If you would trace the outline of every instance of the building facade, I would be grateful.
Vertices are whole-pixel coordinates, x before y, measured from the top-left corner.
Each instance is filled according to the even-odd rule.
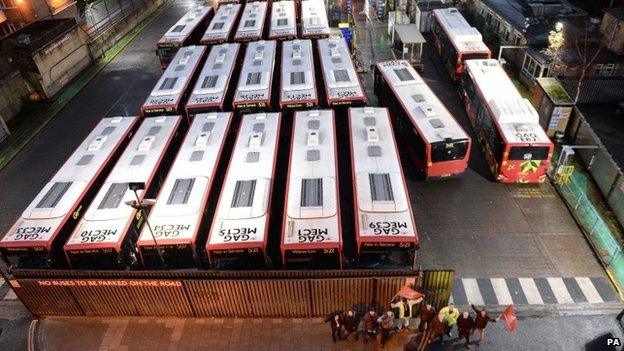
[[[69,18],[76,17],[78,13],[75,0],[0,0],[0,38],[4,37],[32,22],[39,19],[54,18]]]

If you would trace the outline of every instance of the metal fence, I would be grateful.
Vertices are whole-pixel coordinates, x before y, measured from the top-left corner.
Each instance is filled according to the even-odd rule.
[[[84,22],[83,28],[88,35],[94,38],[99,36],[133,13],[138,9],[144,7],[144,5],[151,0],[103,0],[88,4],[83,14],[85,23]]]
[[[167,316],[190,317],[281,317],[288,318],[323,317],[335,310],[353,308],[362,313],[371,305],[379,309],[388,307],[390,301],[401,287],[410,284],[427,295],[426,302],[438,308],[446,304],[451,294],[454,272],[449,270],[433,271],[382,271],[354,270],[350,271],[276,271],[220,272],[203,271],[151,272],[21,271],[12,272],[15,278],[8,280],[14,291],[31,313],[36,316],[57,315],[82,316]]]

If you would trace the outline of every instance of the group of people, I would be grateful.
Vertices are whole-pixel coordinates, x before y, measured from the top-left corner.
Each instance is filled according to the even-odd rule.
[[[376,340],[379,333],[382,348],[389,339],[391,331],[405,328],[409,329],[410,319],[418,317],[417,335],[419,339],[405,345],[406,350],[419,350],[437,338],[443,343],[445,334],[450,338],[453,328],[457,325],[458,339],[464,339],[466,348],[470,349],[470,338],[476,330],[479,336],[478,341],[479,346],[483,342],[486,326],[491,322],[497,322],[499,318],[491,318],[486,309],[479,309],[473,303],[469,304],[477,315],[473,318],[468,311],[461,312],[451,303],[437,312],[433,306],[426,304],[417,312],[416,303],[403,298],[391,303],[391,308],[379,315],[372,307],[361,319],[355,310],[349,310],[345,312],[334,312],[327,320],[331,326],[333,341],[346,340],[352,333],[357,341],[361,335],[365,344],[371,340]]]

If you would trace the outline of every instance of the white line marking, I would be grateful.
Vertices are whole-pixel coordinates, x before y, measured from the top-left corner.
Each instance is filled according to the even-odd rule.
[[[550,278],[546,278],[551,287],[551,291],[552,290],[559,304],[573,304],[574,300],[569,293],[565,284],[561,278],[551,277]]]
[[[518,278],[523,291],[526,297],[528,304],[537,305],[543,305],[544,303],[538,290],[533,279],[531,278]]]
[[[13,290],[11,288],[4,297],[3,300],[16,300],[17,298],[17,297]]]
[[[449,300],[449,304],[452,303],[454,303],[453,297],[451,293]]]
[[[504,278],[491,278],[490,280],[497,299],[498,301],[498,305],[506,305],[513,304],[513,301],[506,283]]]
[[[475,278],[461,278],[465,290],[468,303],[473,303],[477,305],[484,305],[484,302],[476,280]]]
[[[600,295],[589,278],[587,277],[576,277],[575,279],[579,285],[579,286],[582,291],[588,302],[593,303],[602,303],[604,302]]]

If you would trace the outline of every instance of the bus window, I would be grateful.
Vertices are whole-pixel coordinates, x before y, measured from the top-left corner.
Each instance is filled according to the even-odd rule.
[[[162,62],[171,62],[171,61],[177,52],[179,48],[177,47],[161,47],[158,49],[159,53],[158,54]]]
[[[461,159],[466,155],[468,148],[468,140],[464,141],[458,141],[447,143],[443,141],[441,142],[435,142],[431,144],[431,162],[440,162]]]
[[[466,53],[462,54],[461,60],[463,61],[467,60],[478,59],[486,59],[490,58],[490,56],[489,52],[476,52],[474,53]]]
[[[548,159],[550,148],[546,146],[517,146],[515,147],[511,147],[510,152],[508,158],[510,160],[544,160]]]

